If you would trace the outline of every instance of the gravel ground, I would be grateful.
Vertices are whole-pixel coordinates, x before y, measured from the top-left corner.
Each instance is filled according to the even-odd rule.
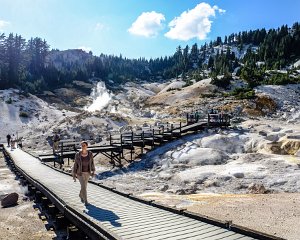
[[[225,220],[231,220],[236,224],[283,238],[293,240],[299,239],[300,233],[299,223],[300,221],[300,193],[285,193],[281,194],[255,195],[229,195],[208,198],[205,204],[198,203],[192,206],[187,209],[196,212],[215,218]]]

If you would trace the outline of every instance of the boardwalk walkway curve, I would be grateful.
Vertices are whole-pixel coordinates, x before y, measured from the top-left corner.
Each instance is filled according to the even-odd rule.
[[[4,146],[5,155],[12,161],[16,169],[32,184],[51,200],[59,210],[77,226],[84,231],[86,235],[93,239],[126,239],[147,240],[170,239],[177,240],[182,239],[193,240],[199,239],[215,240],[219,239],[236,240],[265,239],[280,239],[275,237],[270,236],[240,228],[236,226],[208,219],[203,221],[197,220],[194,215],[184,211],[181,213],[163,206],[147,204],[122,195],[99,186],[90,182],[88,184],[88,199],[91,205],[85,206],[80,202],[78,195],[80,188],[79,182],[73,182],[72,178],[56,169],[50,168],[31,155],[19,149],[11,150]]]
[[[94,145],[89,146],[88,150],[94,154],[94,157],[100,153],[109,159],[111,164],[114,166],[123,167],[122,160],[129,162],[133,162],[133,157],[136,153],[136,149],[140,149],[140,153],[143,154],[146,147],[147,146],[152,149],[162,144],[179,138],[186,134],[192,133],[211,128],[221,128],[230,126],[230,118],[228,114],[208,114],[206,118],[200,119],[198,115],[192,114],[187,114],[186,125],[183,125],[181,121],[179,124],[164,124],[154,127],[150,127],[146,130],[133,131],[112,135],[112,133],[109,134],[109,140],[108,144]],[[69,166],[69,159],[74,159],[76,152],[80,151],[79,142],[70,139],[60,140],[59,147],[59,151],[54,151],[50,154],[45,154],[39,155],[39,159],[43,162],[50,162],[59,163],[61,169],[65,158],[67,158]],[[130,151],[130,159],[126,159],[124,156],[124,151]]]

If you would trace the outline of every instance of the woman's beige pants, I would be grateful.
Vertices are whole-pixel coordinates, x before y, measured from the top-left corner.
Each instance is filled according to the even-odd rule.
[[[90,173],[88,172],[82,172],[82,176],[77,176],[81,185],[81,188],[79,196],[86,204],[87,201],[87,185],[90,175]]]

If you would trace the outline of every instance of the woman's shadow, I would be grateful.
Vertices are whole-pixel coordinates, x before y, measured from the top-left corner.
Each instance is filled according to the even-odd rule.
[[[101,222],[108,221],[110,222],[112,226],[117,227],[121,227],[121,224],[116,221],[119,219],[120,219],[114,212],[97,207],[95,205],[89,204],[86,207],[86,211],[84,212],[88,215]]]

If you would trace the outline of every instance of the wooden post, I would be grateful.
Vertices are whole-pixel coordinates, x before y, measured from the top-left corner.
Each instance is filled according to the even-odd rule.
[[[110,147],[112,144],[112,137],[110,132]]]
[[[180,135],[181,137],[181,132],[182,124],[180,120],[180,122]]]
[[[131,145],[132,144],[130,149],[131,155],[131,162],[133,159],[133,130],[131,133],[131,143],[132,141]]]
[[[121,155],[119,154],[115,157],[117,158],[119,163],[119,167],[122,167]]]
[[[16,133],[17,138],[16,139],[16,148],[18,148],[18,142],[19,144],[18,135],[18,130]]]
[[[144,142],[144,131],[142,131],[141,139],[142,141],[141,154],[143,154]]]
[[[187,124],[189,123],[188,118],[189,120],[189,114],[188,113],[186,114]]]
[[[209,127],[210,123],[210,114],[208,112],[208,120],[207,124]]]
[[[123,141],[123,134],[121,134],[121,149],[122,153],[121,157],[124,158],[124,154]]]
[[[152,132],[152,139],[153,137],[151,149],[155,148],[154,147],[155,139],[155,132],[153,127]]]
[[[62,143],[61,150],[60,163],[60,168],[62,168],[63,156],[63,141]]]

